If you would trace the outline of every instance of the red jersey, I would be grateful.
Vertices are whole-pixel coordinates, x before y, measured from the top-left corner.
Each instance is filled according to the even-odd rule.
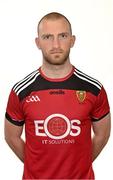
[[[23,179],[90,179],[94,179],[94,173],[92,167],[92,151],[91,128],[92,122],[101,120],[105,116],[109,113],[109,106],[106,93],[102,85],[96,80],[88,76],[82,72],[78,70],[73,66],[72,70],[67,76],[63,78],[55,79],[49,78],[44,75],[40,68],[29,75],[22,80],[17,83],[12,89],[9,98],[6,113],[6,117],[9,121],[15,125],[20,126],[25,125],[25,133],[26,137],[25,146],[25,151],[24,168]]]

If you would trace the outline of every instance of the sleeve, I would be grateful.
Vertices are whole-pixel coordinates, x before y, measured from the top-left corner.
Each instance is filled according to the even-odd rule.
[[[109,104],[106,92],[103,86],[102,87],[97,97],[96,101],[94,105],[94,107],[92,111],[92,121],[98,121],[105,117],[110,111],[110,109]]]
[[[14,91],[12,90],[11,89],[11,93],[10,93],[8,101],[5,115],[6,119],[15,125],[20,126],[22,126],[24,123],[24,117],[22,112],[21,103],[18,97]]]

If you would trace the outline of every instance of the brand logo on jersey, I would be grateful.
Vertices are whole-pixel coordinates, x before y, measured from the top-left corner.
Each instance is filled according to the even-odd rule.
[[[80,134],[81,130],[80,126],[81,122],[81,121],[76,119],[70,120],[64,115],[62,114],[53,114],[49,116],[44,120],[36,120],[34,121],[35,125],[35,132],[36,136],[47,136],[51,138],[52,139],[56,139],[56,140],[64,138],[68,136],[68,135],[73,136],[78,136]]]
[[[59,95],[57,94],[63,95],[66,93],[62,90],[52,90],[54,91],[50,91],[49,94],[54,95],[52,94]]]
[[[84,102],[84,101],[86,98],[86,91],[79,90],[81,91],[76,91],[76,95],[78,100],[79,100],[80,103]]]
[[[33,96],[28,96],[26,100],[27,103],[31,102],[35,102],[40,101],[39,97],[36,95],[31,95]]]

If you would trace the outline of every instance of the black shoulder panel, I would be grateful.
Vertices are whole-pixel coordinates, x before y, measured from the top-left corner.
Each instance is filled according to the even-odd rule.
[[[91,83],[86,80],[88,79],[85,79],[85,80],[78,77],[74,74],[72,74],[72,76],[66,80],[60,82],[59,80],[59,82],[55,82],[49,81],[44,78],[39,74],[36,78],[31,84],[20,91],[18,95],[20,100],[23,100],[27,95],[28,97],[30,93],[34,91],[44,90],[51,89],[61,89],[78,90],[83,90],[89,92],[90,92],[96,96],[99,94],[101,88],[97,87],[96,85]]]

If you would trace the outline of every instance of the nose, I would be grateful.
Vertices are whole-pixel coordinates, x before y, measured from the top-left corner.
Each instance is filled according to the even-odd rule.
[[[53,48],[59,48],[60,47],[60,43],[58,37],[54,37],[53,42]]]

